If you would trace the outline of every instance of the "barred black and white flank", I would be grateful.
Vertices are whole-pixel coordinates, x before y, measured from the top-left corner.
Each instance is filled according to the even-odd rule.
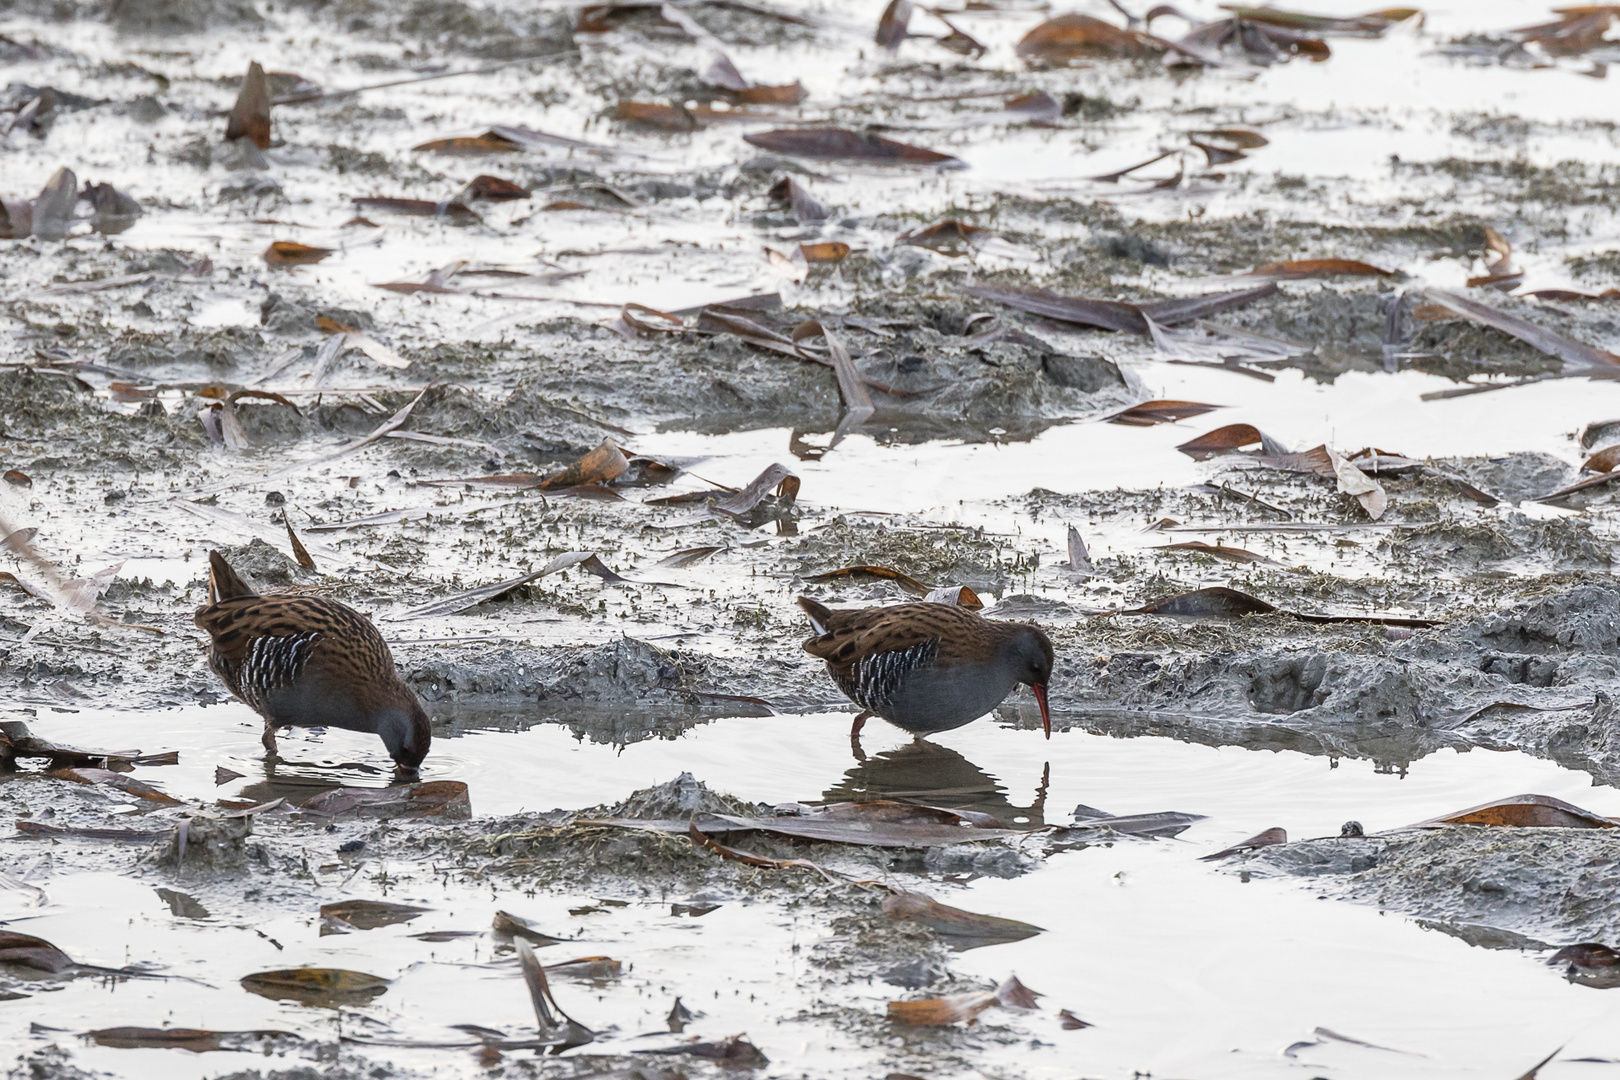
[[[1032,686],[1049,737],[1050,723],[1046,694],[1055,656],[1046,634],[1034,625],[993,621],[953,604],[917,603],[878,608],[833,610],[802,596],[798,602],[810,617],[816,635],[805,642],[805,651],[825,661],[829,672],[841,691],[864,710],[918,735],[960,727],[993,710],[1021,683]]]

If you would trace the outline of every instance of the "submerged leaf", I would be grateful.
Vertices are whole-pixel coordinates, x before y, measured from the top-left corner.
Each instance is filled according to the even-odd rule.
[[[411,921],[431,909],[383,901],[350,900],[320,905],[319,912],[322,919],[336,921],[361,930],[367,930]]]
[[[1083,59],[1108,58],[1136,58],[1160,55],[1164,50],[1164,45],[1147,35],[1117,26],[1090,16],[1072,13],[1056,17],[1040,24],[1028,32],[1016,45],[1016,54],[1027,62],[1057,65]]]
[[[390,981],[381,977],[345,969],[304,967],[263,972],[244,976],[240,981],[242,986],[250,992],[277,1000],[292,1000],[304,1005],[333,1007],[364,1002],[385,992]]]
[[[41,938],[6,930],[0,929],[0,965],[14,965],[54,974],[60,973],[76,965],[74,961],[53,944]]]
[[[1393,272],[1356,260],[1336,258],[1322,258],[1272,263],[1248,271],[1244,277],[1263,277],[1275,280],[1292,280],[1339,276],[1390,276]]]
[[[305,801],[299,809],[325,816],[335,817],[351,813],[366,817],[383,818],[415,818],[438,817],[456,820],[471,818],[470,799],[466,783],[458,781],[431,781],[384,789],[343,787],[323,792]]]
[[[894,582],[907,591],[920,596],[930,593],[930,587],[918,580],[900,571],[888,567],[864,564],[844,567],[809,576],[804,580],[817,583],[861,577],[873,577]]]

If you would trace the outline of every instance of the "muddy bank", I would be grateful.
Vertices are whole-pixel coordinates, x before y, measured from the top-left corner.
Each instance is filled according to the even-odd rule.
[[[1492,948],[1551,949],[1578,942],[1612,940],[1620,929],[1620,912],[1612,902],[1620,857],[1620,844],[1607,829],[1553,829],[1452,826],[1440,830],[1407,831],[1368,837],[1303,841],[1263,849],[1236,861],[1233,868],[1253,873],[1304,877],[1313,891],[1432,920],[1473,943]]]

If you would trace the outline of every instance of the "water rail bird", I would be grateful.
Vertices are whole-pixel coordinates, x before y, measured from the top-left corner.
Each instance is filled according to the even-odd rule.
[[[309,595],[257,595],[217,551],[210,552],[209,603],[195,613],[194,623],[212,637],[208,663],[232,694],[265,718],[263,745],[272,758],[276,755],[275,729],[282,726],[329,727],[378,734],[401,773],[415,774],[431,743],[431,724],[415,693],[400,679],[387,643],[364,615],[337,601]]]
[[[927,602],[868,608],[835,610],[802,596],[797,601],[809,617],[815,634],[802,645],[806,652],[825,661],[830,675],[843,693],[864,710],[855,720],[850,736],[855,741],[868,715],[875,715],[913,734],[929,734],[961,727],[995,709],[1020,683],[1030,685],[1040,708],[1046,737],[1051,737],[1047,689],[1054,662],[1053,646],[1044,631],[1034,625],[991,620],[953,604]]]

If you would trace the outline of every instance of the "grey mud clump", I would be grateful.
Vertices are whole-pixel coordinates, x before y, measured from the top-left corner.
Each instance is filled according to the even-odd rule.
[[[678,819],[700,814],[723,814],[751,816],[769,812],[769,808],[761,804],[752,804],[714,791],[689,772],[683,772],[673,780],[633,793],[623,801],[609,808],[603,816],[625,818],[652,819]]]
[[[255,538],[245,545],[220,548],[221,553],[234,570],[261,593],[300,582],[309,577],[310,573],[295,561],[260,538]]]
[[[1514,947],[1554,947],[1581,941],[1610,941],[1620,934],[1620,831],[1612,829],[1577,829],[1450,826],[1441,829],[1407,830],[1373,837],[1311,840],[1259,849],[1231,867],[1252,872],[1307,877],[1316,891],[1441,922],[1474,937],[1480,927],[1509,932],[1505,940]]]
[[[199,815],[180,821],[171,837],[156,844],[147,860],[158,868],[169,868],[182,873],[186,871],[238,872],[247,866],[249,858],[249,839],[253,831],[250,817],[224,818],[207,815]]]

